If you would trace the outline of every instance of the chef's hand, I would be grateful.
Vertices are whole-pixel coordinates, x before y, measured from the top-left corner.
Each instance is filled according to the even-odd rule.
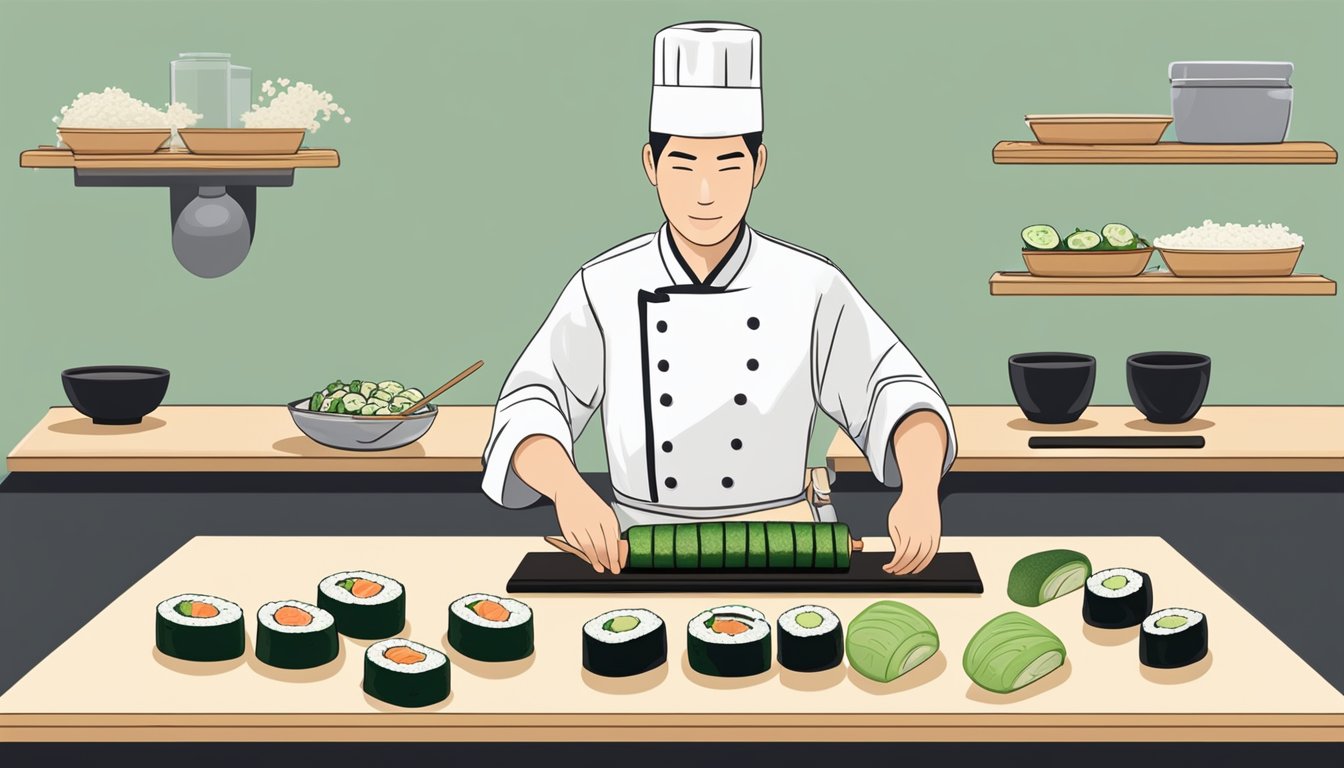
[[[941,515],[938,488],[948,444],[947,430],[941,418],[931,411],[919,410],[906,415],[893,430],[892,449],[902,480],[901,494],[889,512],[888,527],[894,546],[894,557],[883,569],[894,575],[918,573],[931,562],[939,549],[941,534]]]
[[[892,560],[882,568],[893,575],[918,573],[928,566],[939,550],[941,534],[941,515],[937,491],[931,492],[903,492],[889,512],[888,529],[893,542],[894,552]]]
[[[554,499],[560,529],[566,541],[583,552],[596,572],[602,573],[609,569],[614,575],[621,572],[620,528],[613,510],[588,484],[581,479],[576,483],[568,483],[559,488]]]

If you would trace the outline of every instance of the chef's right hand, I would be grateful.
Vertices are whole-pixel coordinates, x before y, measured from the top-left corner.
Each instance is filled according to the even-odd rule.
[[[580,479],[556,493],[554,500],[560,530],[568,543],[583,551],[596,572],[602,573],[608,570],[617,575],[621,570],[620,528],[613,509],[585,482]]]

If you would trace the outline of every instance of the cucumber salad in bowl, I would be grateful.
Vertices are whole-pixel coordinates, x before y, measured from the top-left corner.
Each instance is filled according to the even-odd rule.
[[[425,396],[419,389],[406,387],[398,381],[390,380],[375,382],[371,380],[352,379],[348,384],[338,379],[319,391],[314,392],[307,404],[307,410],[324,413],[359,415],[390,415],[403,413]]]

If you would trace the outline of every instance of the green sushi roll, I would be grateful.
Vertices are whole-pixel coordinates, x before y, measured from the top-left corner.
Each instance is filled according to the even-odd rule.
[[[699,540],[698,527],[694,525],[676,525],[674,530],[675,552],[675,565],[676,569],[693,570],[699,568]]]
[[[747,522],[748,541],[747,560],[747,568],[764,568],[768,566],[768,554],[765,524],[760,522]]]
[[[832,528],[834,537],[835,559],[835,568],[845,570],[850,567],[851,557],[851,541],[847,524],[841,523],[835,523]]]
[[[792,569],[795,563],[793,527],[791,523],[783,522],[766,522],[767,555],[767,566],[772,569]]]
[[[748,537],[746,522],[729,522],[723,524],[724,532],[724,568],[737,569],[745,568],[747,564]]]
[[[373,644],[366,650],[362,688],[368,695],[393,705],[407,708],[428,706],[442,701],[448,697],[451,687],[451,671],[446,655],[435,649],[403,638],[392,638]]]
[[[628,536],[629,548],[628,567],[649,569],[654,567],[653,552],[653,526],[634,526],[629,529]]]
[[[207,662],[233,659],[242,655],[245,647],[245,634],[241,608],[233,602],[213,596],[196,594],[181,594],[160,602],[156,607],[155,636],[156,647],[162,654],[189,661]]]
[[[973,682],[986,690],[997,693],[1007,693],[1023,688],[1059,668],[1066,658],[1066,651],[1060,639],[1038,622],[1022,613],[1013,611],[994,618],[980,629],[968,643],[963,656],[963,668]]]
[[[700,567],[704,569],[719,569],[724,567],[724,527],[722,523],[707,523],[701,525],[699,533],[700,545]]]
[[[935,627],[924,615],[909,605],[895,601],[882,600],[864,609],[850,624],[845,644],[850,664],[859,674],[878,682],[889,682],[917,667],[935,654],[940,646],[939,637]]]
[[[514,661],[530,656],[534,650],[534,631],[533,616],[530,607],[517,600],[479,593],[463,596],[450,605],[447,636],[452,647],[461,653],[476,660],[492,662]]]
[[[796,522],[793,527],[795,546],[795,567],[802,569],[809,569],[813,567],[813,563],[815,548],[814,537],[815,525]]]
[[[1014,602],[1027,607],[1035,607],[1083,587],[1091,573],[1091,564],[1088,558],[1081,553],[1066,549],[1056,549],[1036,553],[1020,559],[1010,571],[1007,587],[1007,594]]]
[[[672,569],[675,565],[675,526],[666,524],[653,525],[653,567],[657,569]]]
[[[819,524],[814,527],[815,537],[815,548],[813,560],[813,567],[817,569],[833,569],[836,565],[834,538],[829,525]]]

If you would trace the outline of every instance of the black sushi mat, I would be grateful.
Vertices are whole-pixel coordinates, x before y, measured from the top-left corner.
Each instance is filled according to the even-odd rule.
[[[983,593],[983,587],[974,559],[969,552],[945,552],[937,554],[930,565],[918,574],[893,576],[881,570],[892,558],[891,552],[854,552],[849,571],[818,571],[716,570],[712,571],[624,570],[619,574],[598,573],[577,557],[561,552],[532,552],[525,555],[506,586],[509,593],[550,593],[727,592],[916,593]]]

